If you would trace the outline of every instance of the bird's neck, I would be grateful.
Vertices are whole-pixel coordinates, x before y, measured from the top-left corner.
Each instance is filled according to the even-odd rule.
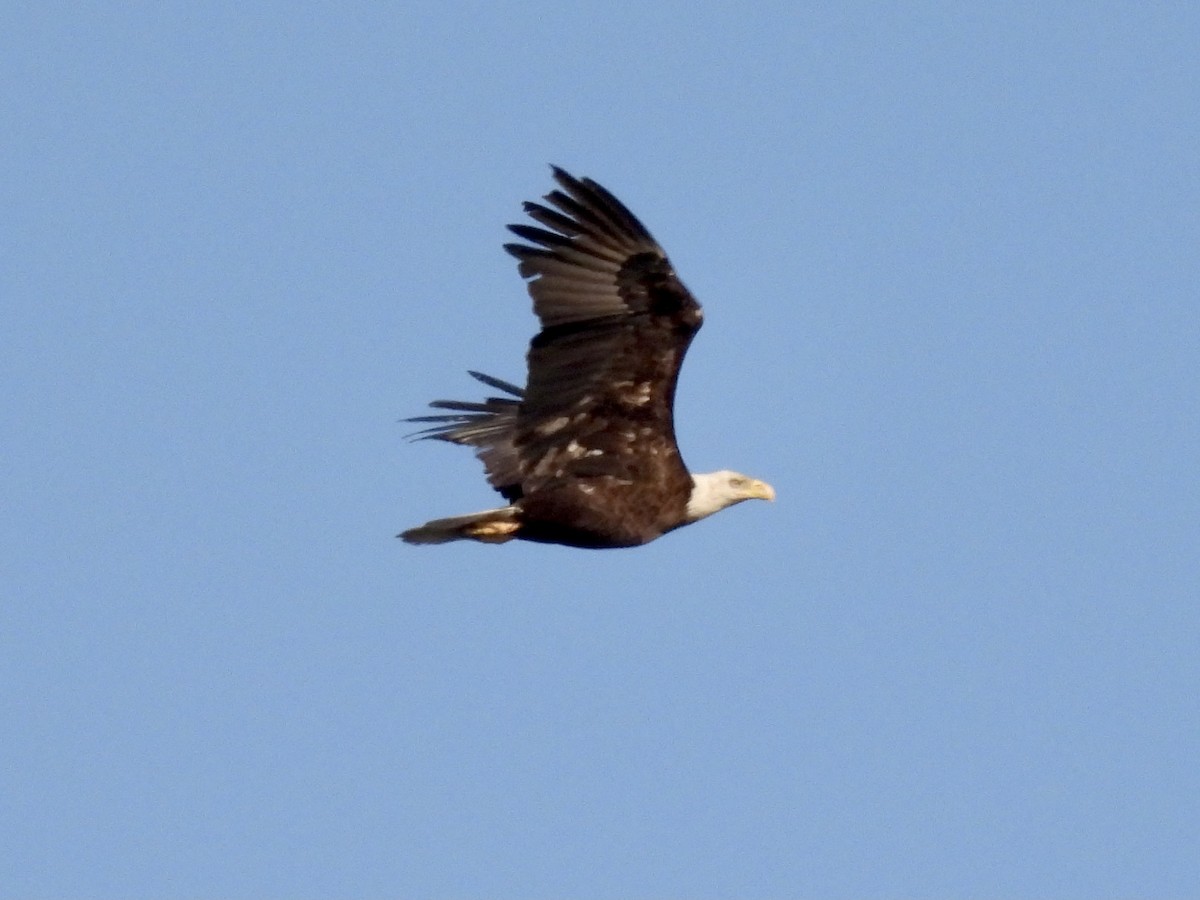
[[[687,504],[687,522],[691,523],[711,515],[727,507],[731,501],[724,489],[725,481],[720,477],[720,473],[692,473],[693,484],[692,491]]]

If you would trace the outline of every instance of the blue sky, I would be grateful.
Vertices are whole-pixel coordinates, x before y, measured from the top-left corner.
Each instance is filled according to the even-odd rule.
[[[1200,381],[1200,13],[1190,4],[564,4],[32,4],[0,13],[3,376],[0,652],[0,894],[29,897],[1015,897],[1188,896],[1200,892]],[[639,550],[599,553],[530,545],[406,547],[392,535],[429,518],[483,509],[494,501],[468,451],[406,440],[402,419],[436,397],[474,396],[467,367],[519,381],[534,322],[502,228],[550,186],[548,161],[602,181],[648,223],[707,312],[679,387],[680,444],[693,469],[737,468],[772,482],[778,502],[743,505]]]

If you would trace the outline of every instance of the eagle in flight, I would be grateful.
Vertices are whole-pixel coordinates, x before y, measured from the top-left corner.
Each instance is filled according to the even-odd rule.
[[[508,226],[523,243],[505,244],[526,281],[541,328],[529,346],[525,388],[474,371],[471,376],[500,393],[479,402],[437,400],[429,406],[449,412],[407,420],[431,424],[417,436],[473,447],[505,505],[480,512],[434,520],[398,535],[409,544],[432,544],[465,539],[497,544],[516,539],[592,549],[639,546],[746,499],[775,499],[771,485],[732,471],[692,474],[683,463],[674,432],[673,405],[679,371],[689,345],[702,323],[702,308],[676,274],[665,253],[645,227],[615,196],[590,178],[576,178],[554,166],[555,189],[545,197],[546,205],[526,202],[523,209],[535,223]]]

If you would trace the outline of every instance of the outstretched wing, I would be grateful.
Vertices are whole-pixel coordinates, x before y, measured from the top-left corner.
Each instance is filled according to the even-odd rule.
[[[610,476],[622,483],[651,482],[662,488],[690,489],[690,478],[675,445],[673,405],[679,369],[691,340],[703,321],[700,306],[676,275],[665,253],[638,219],[608,191],[590,179],[577,179],[555,166],[552,173],[560,188],[545,196],[547,205],[526,202],[524,209],[541,227],[513,224],[510,229],[527,243],[506,244],[505,249],[517,258],[542,327],[528,351],[528,383],[515,420],[514,443],[521,462],[524,493],[564,479]]]
[[[476,448],[477,457],[483,462],[488,481],[503,497],[511,502],[520,499],[522,475],[520,458],[514,445],[517,411],[524,393],[522,389],[508,382],[474,371],[468,371],[474,379],[511,396],[491,396],[481,402],[436,400],[429,404],[432,408],[452,411],[445,414],[410,417],[405,421],[433,424],[411,436],[420,439],[436,439]]]

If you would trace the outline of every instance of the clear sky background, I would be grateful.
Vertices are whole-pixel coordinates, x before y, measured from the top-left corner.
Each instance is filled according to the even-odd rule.
[[[1200,13],[1191,3],[854,4],[172,3],[145,5],[43,2],[0,13],[0,259],[3,515],[0,519],[0,895],[28,897],[1180,897],[1200,894]],[[534,321],[502,228],[551,186],[548,161],[602,181],[648,223],[707,312],[679,387],[679,439],[692,469],[738,468],[775,484],[778,502],[746,504],[638,550],[594,552],[531,545],[407,547],[393,538],[401,528],[494,504],[477,463],[463,448],[405,441],[403,423],[434,397],[476,397],[467,367],[520,381]]]

